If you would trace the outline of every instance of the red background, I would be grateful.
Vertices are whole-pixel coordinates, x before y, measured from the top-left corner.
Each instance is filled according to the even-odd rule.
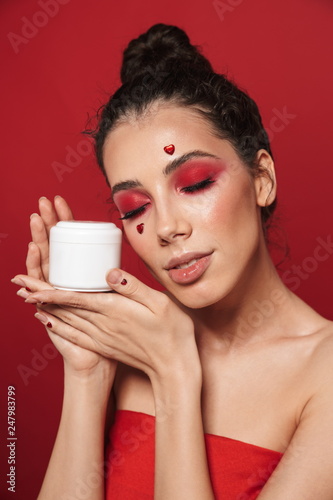
[[[1,410],[1,465],[0,498],[34,499],[40,486],[54,439],[61,409],[62,387],[62,365],[42,327],[33,317],[34,308],[15,296],[16,287],[8,282],[14,275],[25,270],[25,255],[29,237],[28,216],[37,209],[37,199],[43,195],[51,197],[59,193],[68,199],[78,219],[109,220],[108,191],[92,155],[79,154],[74,167],[66,156],[70,148],[81,151],[87,139],[79,134],[85,126],[88,112],[92,116],[98,107],[117,86],[122,51],[129,40],[157,22],[176,24],[187,30],[192,42],[201,46],[217,70],[226,72],[253,96],[261,110],[265,124],[270,129],[278,176],[280,227],[287,235],[291,252],[281,271],[294,291],[327,318],[333,319],[331,305],[333,257],[327,253],[327,260],[318,261],[313,257],[319,238],[326,240],[332,233],[332,145],[331,131],[333,74],[332,53],[333,6],[330,0],[281,0],[275,3],[264,0],[237,0],[213,1],[173,0],[161,3],[151,0],[114,2],[103,0],[2,0],[0,10],[0,37],[2,60],[1,122],[2,152],[1,170],[2,206],[0,232],[2,313]],[[6,483],[8,470],[7,457],[6,393],[8,384],[15,386],[17,402],[16,493],[8,493]],[[123,265],[149,283],[148,274],[125,246]],[[60,162],[67,170],[57,177],[53,162]],[[284,112],[289,114],[284,123],[274,117]],[[41,14],[43,3],[48,4],[51,14]],[[294,265],[300,266],[303,278],[297,277]],[[40,26],[27,28],[27,21]],[[32,370],[23,377],[22,370]]]

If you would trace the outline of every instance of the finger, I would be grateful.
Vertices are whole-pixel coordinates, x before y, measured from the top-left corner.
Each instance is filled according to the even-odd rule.
[[[28,246],[28,251],[26,261],[27,274],[32,277],[38,280],[44,280],[43,273],[41,267],[41,260],[39,247],[34,242],[30,242]]]
[[[100,318],[104,319],[104,316],[97,312],[92,313],[91,311],[84,309],[76,308],[69,306],[57,305],[50,304],[43,302],[43,305],[39,305],[36,307],[42,307],[42,309],[52,314],[58,318],[71,325],[87,333],[93,328],[95,332],[98,323]],[[19,289],[18,295],[23,297],[23,295]],[[29,293],[23,298],[28,298]]]
[[[44,223],[45,227],[48,237],[49,237],[50,230],[58,221],[58,219],[57,214],[53,205],[52,202],[45,197],[41,197],[39,200],[39,207],[40,215]]]
[[[149,287],[132,275],[120,269],[116,268],[111,270],[107,273],[106,280],[110,287],[119,294],[145,306],[153,312],[156,308],[156,306],[166,304],[169,300],[165,295]]]
[[[11,281],[13,283],[17,285],[22,287],[22,286],[33,291],[33,292],[37,291],[48,290],[53,290],[53,287],[46,282],[33,277],[21,274],[14,277]]]
[[[73,220],[74,218],[72,211],[69,206],[65,199],[58,195],[54,197],[54,204],[58,219],[61,220]]]
[[[17,291],[17,295],[20,297],[25,299],[29,297],[31,291],[30,289],[28,290],[25,288],[21,288]]]
[[[44,311],[38,310],[35,316],[47,329],[51,333],[56,334],[63,339],[68,341],[83,348],[93,351],[96,349],[96,343],[87,335],[83,332],[77,329],[57,318],[49,313]]]
[[[40,291],[31,295],[26,300],[27,303],[38,303],[57,304],[63,306],[68,306],[103,313],[109,310],[113,303],[115,310],[120,299],[127,298],[148,308],[153,312],[156,310],[156,306],[166,304],[169,300],[165,295],[145,285],[132,275],[119,269],[113,269],[108,274],[106,278],[108,282],[114,291],[119,292],[116,294],[106,293],[86,293],[57,290],[50,290]],[[26,280],[24,275],[22,279]],[[22,274],[18,276],[22,278]]]
[[[32,238],[33,242],[39,247],[40,259],[40,266],[42,270],[45,279],[48,280],[49,256],[49,243],[48,234],[43,220],[40,215],[36,214],[32,214],[30,218],[30,226]]]
[[[28,303],[35,303],[54,304],[62,306],[71,307],[78,309],[84,309],[88,311],[101,312],[110,307],[111,295],[114,294],[96,293],[87,293],[67,291],[54,289],[50,286],[47,288],[39,285],[39,290],[35,293],[31,294],[26,301]],[[26,283],[32,290],[35,282],[32,278],[24,275],[17,275],[13,280],[17,280],[17,284]]]

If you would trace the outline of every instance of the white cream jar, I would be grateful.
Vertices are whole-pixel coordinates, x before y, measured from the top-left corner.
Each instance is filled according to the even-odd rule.
[[[110,288],[106,281],[106,274],[109,269],[121,266],[120,265],[122,231],[112,223],[83,221],[60,221],[50,230],[49,282],[57,289],[91,292],[110,291]]]

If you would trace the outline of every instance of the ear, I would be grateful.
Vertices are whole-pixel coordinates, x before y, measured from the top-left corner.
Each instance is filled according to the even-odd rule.
[[[268,206],[274,202],[276,195],[276,178],[275,173],[274,162],[272,158],[266,150],[262,149],[257,152],[256,160],[257,166],[257,172],[254,181],[256,193],[257,205],[263,207]]]

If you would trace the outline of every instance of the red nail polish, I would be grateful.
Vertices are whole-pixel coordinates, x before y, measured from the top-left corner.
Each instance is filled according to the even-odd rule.
[[[28,292],[32,292],[32,290],[28,287],[26,287],[26,289]]]
[[[121,285],[126,285],[127,284],[127,280],[125,279],[124,278],[121,282]]]
[[[48,322],[46,326],[49,328],[52,328],[52,323],[50,322]]]

